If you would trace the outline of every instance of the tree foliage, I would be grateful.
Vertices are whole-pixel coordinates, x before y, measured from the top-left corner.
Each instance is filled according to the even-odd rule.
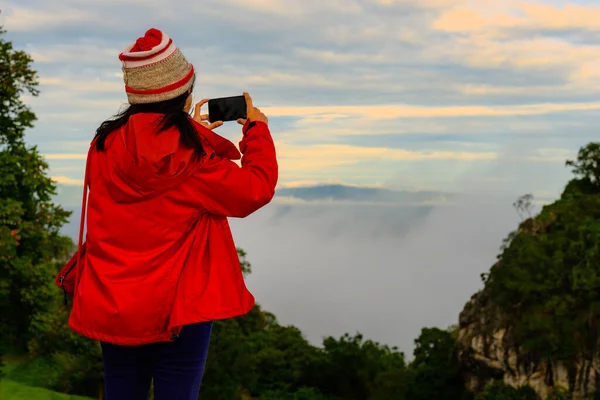
[[[409,367],[412,375],[407,398],[413,400],[427,400],[431,399],[444,400],[456,400],[467,399],[469,394],[465,390],[464,384],[459,373],[459,367],[455,351],[455,341],[450,332],[435,328],[423,328],[420,335],[415,341],[414,360]]]
[[[0,92],[2,100],[0,104],[0,208],[0,314],[0,345],[18,352],[29,350],[29,354],[44,360],[52,360],[60,374],[45,383],[51,388],[65,392],[91,393],[85,379],[97,380],[99,375],[98,363],[99,353],[92,350],[95,344],[73,334],[66,324],[69,310],[62,305],[60,295],[52,282],[57,272],[73,250],[73,241],[59,232],[71,214],[52,202],[56,189],[55,183],[47,176],[48,166],[35,146],[28,146],[25,140],[25,129],[32,127],[36,117],[23,100],[27,96],[38,96],[37,77],[31,66],[33,60],[25,52],[15,50],[10,42],[4,39],[5,32],[0,29]],[[95,368],[88,368],[87,364],[95,364]]]
[[[521,219],[525,219],[526,216],[531,218],[534,207],[533,202],[534,198],[532,194],[526,194],[519,197],[513,204],[513,206],[521,218]]]
[[[566,161],[566,165],[571,167],[573,174],[579,179],[577,180],[588,182],[596,186],[600,186],[600,142],[593,142],[580,149],[576,160],[570,160]]]
[[[13,49],[12,43],[4,39],[5,31],[0,31],[0,150],[0,221],[0,340],[14,348],[24,349],[30,337],[29,330],[32,320],[46,309],[54,294],[48,288],[48,282],[52,280],[56,271],[56,260],[70,250],[72,244],[71,240],[61,235],[59,229],[67,220],[70,214],[52,202],[52,197],[55,193],[55,184],[47,175],[48,166],[35,147],[27,145],[24,138],[25,130],[33,125],[35,115],[23,101],[24,96],[38,96],[36,72],[31,67],[32,59],[24,52]]]
[[[573,169],[575,177],[567,185],[560,198],[553,203],[545,206],[537,216],[529,218],[522,222],[518,230],[511,235],[499,257],[499,262],[490,272],[485,285],[493,300],[515,322],[511,325],[513,345],[522,349],[538,360],[572,360],[577,357],[588,359],[597,357],[600,328],[600,216],[600,185],[599,178],[600,147],[598,143],[591,143],[581,149],[576,160],[567,162]]]
[[[361,334],[352,335],[346,334],[339,339],[326,338],[323,343],[324,353],[324,363],[320,364],[318,381],[322,392],[334,398],[353,400],[365,399],[380,400],[391,398],[405,399],[408,382],[408,377],[404,355],[395,348],[391,348],[370,340],[364,340]]]
[[[516,388],[506,385],[501,382],[495,382],[486,388],[484,392],[476,397],[475,400],[538,400],[538,397],[535,391],[531,387],[527,386]]]

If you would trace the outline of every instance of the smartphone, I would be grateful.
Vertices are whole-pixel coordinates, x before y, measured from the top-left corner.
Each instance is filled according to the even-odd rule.
[[[208,103],[209,120],[212,122],[221,121],[225,122],[228,121],[235,121],[240,118],[247,119],[247,108],[245,98],[242,94],[242,96],[236,96],[210,99]]]

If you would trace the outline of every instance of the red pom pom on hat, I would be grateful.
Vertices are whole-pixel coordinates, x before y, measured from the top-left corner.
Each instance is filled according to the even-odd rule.
[[[159,30],[155,28],[151,28],[145,33],[144,37],[138,38],[134,45],[129,51],[134,52],[148,51],[161,44],[163,37],[163,33]]]
[[[155,57],[165,52],[176,49],[174,45],[172,45],[173,41],[163,32],[155,28],[150,28],[144,36],[139,38],[123,52],[119,55],[120,61],[129,61],[147,59]]]

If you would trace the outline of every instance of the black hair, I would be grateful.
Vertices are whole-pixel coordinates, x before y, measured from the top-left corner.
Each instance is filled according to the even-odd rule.
[[[125,125],[131,116],[140,113],[152,113],[163,114],[161,125],[157,133],[163,132],[174,126],[180,131],[180,142],[185,147],[194,149],[195,153],[193,158],[198,159],[206,154],[199,136],[189,114],[184,111],[186,101],[191,92],[191,90],[173,99],[154,103],[129,105],[110,119],[103,122],[96,131],[96,149],[99,151],[106,151],[105,143],[107,138],[111,133]]]

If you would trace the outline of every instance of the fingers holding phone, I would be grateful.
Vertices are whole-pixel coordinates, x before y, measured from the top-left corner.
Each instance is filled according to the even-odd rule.
[[[248,115],[246,119],[241,118],[236,121],[243,126],[246,122],[246,120],[253,121],[258,121],[263,122],[268,125],[268,117],[257,108],[253,106],[253,102],[251,96],[246,92],[243,93],[246,103],[247,110],[246,114]]]
[[[268,118],[258,108],[254,107],[252,99],[248,93],[244,93],[243,96],[239,96],[225,97],[213,99],[205,99],[199,102],[196,106],[194,118],[196,121],[211,129],[215,128],[222,125],[224,121],[236,121],[240,124],[245,124],[247,120],[252,121],[261,121],[268,125]],[[208,114],[201,115],[200,108],[208,102]],[[207,121],[213,121],[210,125]]]
[[[204,126],[208,129],[213,130],[223,125],[223,121],[218,121],[210,122],[209,114],[201,114],[201,107],[210,101],[208,99],[204,99],[196,104],[193,119],[197,122]]]

